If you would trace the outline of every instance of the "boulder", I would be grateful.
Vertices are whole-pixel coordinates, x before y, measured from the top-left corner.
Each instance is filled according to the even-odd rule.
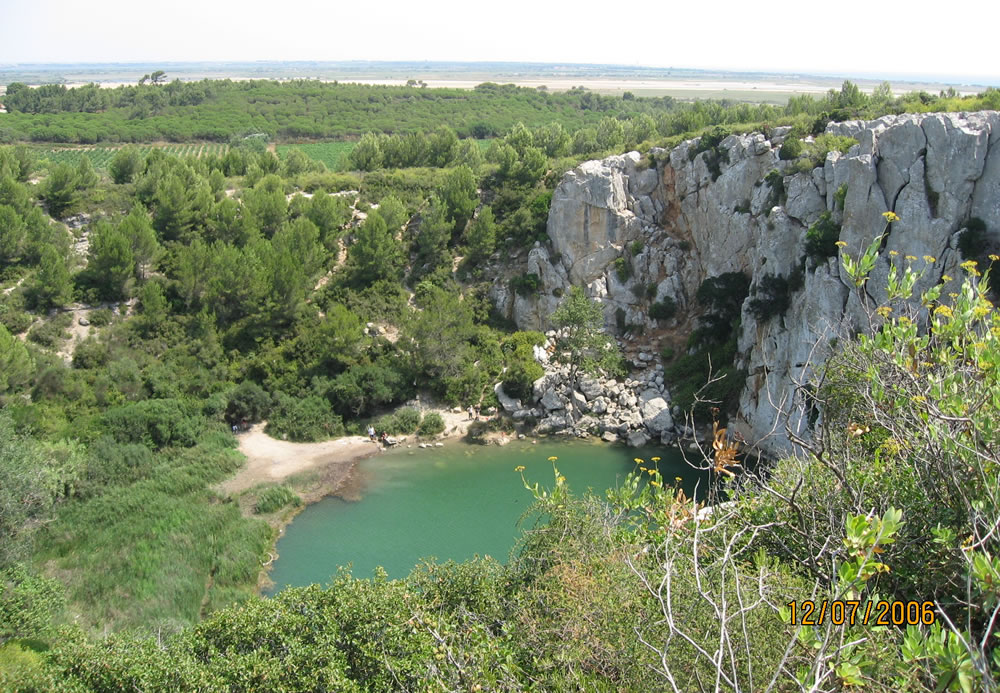
[[[509,413],[513,413],[523,408],[520,400],[509,397],[504,391],[501,383],[496,383],[494,387],[494,391],[503,409]]]
[[[613,432],[609,430],[605,430],[601,437],[604,442],[614,443],[618,441],[618,436]]]
[[[570,425],[565,416],[552,415],[544,419],[538,424],[537,429],[538,433],[552,433],[561,431],[567,428]]]
[[[561,410],[565,408],[565,404],[561,398],[559,397],[554,388],[549,388],[541,398],[541,404],[543,408],[549,411]]]
[[[642,430],[637,430],[628,434],[627,439],[627,444],[631,447],[641,447],[647,444],[650,439]]]
[[[587,400],[592,400],[604,393],[604,389],[598,380],[588,377],[584,377],[579,380],[578,387]]]
[[[641,408],[644,425],[653,433],[657,435],[661,434],[665,430],[673,429],[673,422],[668,403],[659,396],[644,403]]]

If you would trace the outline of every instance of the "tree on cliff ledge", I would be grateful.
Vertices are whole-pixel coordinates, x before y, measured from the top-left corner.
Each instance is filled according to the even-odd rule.
[[[558,338],[556,359],[566,361],[570,366],[570,382],[575,391],[578,372],[592,373],[601,370],[616,375],[624,372],[621,354],[612,338],[604,332],[604,316],[599,303],[587,297],[581,287],[571,287],[569,294],[552,315],[553,322],[561,331],[562,336]]]

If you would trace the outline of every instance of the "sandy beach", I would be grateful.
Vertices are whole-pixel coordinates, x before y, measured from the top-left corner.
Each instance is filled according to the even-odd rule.
[[[249,431],[238,435],[239,449],[247,458],[247,463],[236,475],[219,485],[219,491],[227,495],[236,495],[260,483],[279,483],[294,475],[310,471],[319,472],[324,478],[323,486],[333,493],[349,476],[352,468],[358,461],[377,454],[380,448],[363,436],[353,436],[315,443],[296,443],[278,440],[264,433],[264,424],[257,424]]]

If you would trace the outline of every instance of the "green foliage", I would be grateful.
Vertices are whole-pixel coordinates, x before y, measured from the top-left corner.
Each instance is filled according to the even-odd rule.
[[[752,298],[748,305],[748,310],[758,321],[762,323],[784,314],[790,305],[790,295],[796,283],[781,275],[772,274],[768,273],[762,276],[751,293]],[[801,280],[797,283],[801,284]]]
[[[816,262],[820,262],[827,258],[837,256],[837,248],[836,244],[840,236],[840,226],[833,221],[831,213],[827,211],[820,215],[819,219],[810,226],[806,233],[806,241],[805,245],[806,253]]]
[[[804,149],[804,144],[799,138],[788,138],[782,145],[779,151],[779,159],[785,161],[794,160],[801,156]]]
[[[326,394],[337,412],[344,416],[355,417],[369,415],[377,408],[400,401],[411,393],[403,372],[397,367],[393,367],[387,360],[376,363],[357,365],[340,374],[332,381]]]
[[[650,317],[656,320],[670,320],[676,315],[677,309],[676,301],[670,296],[664,296],[662,300],[651,304],[648,313]]]
[[[516,293],[522,296],[528,297],[538,295],[542,284],[541,279],[536,273],[527,273],[522,275],[516,276],[511,279],[511,289]]]
[[[468,245],[468,258],[471,263],[477,264],[488,258],[495,251],[497,227],[491,207],[485,206],[480,211],[469,227],[466,232],[466,238]]]
[[[0,325],[0,396],[19,391],[30,381],[34,368],[33,360],[24,343],[11,334],[4,325]]]
[[[363,285],[368,285],[383,279],[397,281],[401,278],[401,273],[404,262],[402,245],[393,232],[387,228],[385,222],[377,212],[370,212],[368,217],[356,233],[355,242],[348,248],[348,264],[355,281]]]
[[[226,420],[234,424],[244,422],[255,423],[268,417],[272,404],[272,399],[268,393],[254,381],[244,380],[229,394],[226,410]]]
[[[27,238],[27,229],[21,216],[14,208],[8,205],[0,205],[0,258],[6,262],[21,258],[26,246]]]
[[[11,638],[27,638],[36,639],[48,637],[54,629],[54,622],[65,606],[65,597],[61,586],[56,580],[33,574],[22,564],[13,564],[0,569],[0,644]]]
[[[836,205],[843,211],[845,203],[848,190],[848,185],[845,183],[839,186],[834,195],[834,200]]]
[[[380,432],[384,431],[392,435],[407,434],[411,434],[415,433],[420,425],[421,417],[420,413],[417,409],[410,407],[404,407],[397,410],[391,414],[383,417],[376,422],[376,430]]]
[[[428,437],[437,435],[443,432],[445,427],[443,419],[437,412],[427,412],[423,417],[417,430],[418,435]]]
[[[553,323],[564,330],[565,335],[558,340],[556,354],[568,353],[571,383],[575,386],[578,372],[594,373],[602,370],[611,375],[619,375],[623,373],[623,360],[615,342],[604,331],[604,317],[600,304],[588,298],[581,287],[572,287],[568,296],[561,302],[552,316]]]
[[[301,498],[286,486],[272,486],[260,492],[254,506],[254,512],[257,514],[267,514],[275,512],[284,508],[289,505],[298,506],[302,503]]]
[[[131,146],[126,146],[117,151],[112,158],[108,166],[109,173],[114,183],[119,184],[129,183],[140,173],[143,163],[142,156],[136,148]]]
[[[16,430],[13,422],[8,414],[0,412],[0,531],[5,539],[0,544],[0,570],[6,569],[12,562],[24,557],[30,547],[30,542],[39,522],[46,519],[54,501],[58,496],[54,483],[61,481],[40,445]],[[10,619],[16,620],[16,614],[11,614],[0,621],[0,639],[11,636],[5,630],[12,628]],[[7,587],[0,583],[5,595]]]
[[[304,397],[295,397],[280,392],[275,395],[275,403],[266,430],[268,434],[280,439],[298,442],[313,442],[343,435],[343,425],[340,416],[334,413],[329,401],[325,398],[317,395],[311,395]]]
[[[970,259],[980,261],[982,257],[989,247],[989,242],[987,236],[987,229],[985,223],[977,217],[973,217],[966,222],[965,229],[958,237],[958,248],[962,254],[962,258],[966,260]]]
[[[61,313],[47,321],[38,323],[32,327],[28,334],[28,339],[37,344],[52,349],[56,348],[69,337],[66,330],[72,323],[72,313]]]
[[[134,236],[130,238],[128,228],[124,223],[116,227],[105,221],[95,223],[90,235],[89,260],[86,277],[97,286],[100,296],[108,300],[120,300],[128,297],[131,288],[130,281],[136,271],[136,259],[133,250],[133,242]],[[155,237],[149,245],[155,245]]]
[[[49,212],[54,218],[61,218],[71,213],[79,200],[79,188],[81,183],[75,169],[62,163],[51,168],[43,188],[42,195],[47,204]]]
[[[103,417],[103,428],[120,443],[140,443],[154,450],[169,446],[191,447],[196,444],[201,427],[200,417],[193,413],[190,406],[176,399],[165,399],[161,400],[146,400],[112,408],[106,411]]]
[[[626,282],[632,275],[632,267],[630,262],[624,257],[619,257],[613,262],[616,274],[620,282]]]

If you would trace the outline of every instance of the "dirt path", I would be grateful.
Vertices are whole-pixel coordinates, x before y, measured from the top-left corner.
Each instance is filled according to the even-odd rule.
[[[361,435],[316,443],[293,443],[275,439],[263,433],[264,424],[257,424],[248,432],[239,435],[239,449],[247,458],[247,463],[235,476],[219,485],[219,490],[226,495],[237,494],[258,484],[281,482],[293,475],[308,471],[316,471],[325,474],[324,485],[329,492],[334,492],[348,477],[356,462],[378,453],[380,448]]]

